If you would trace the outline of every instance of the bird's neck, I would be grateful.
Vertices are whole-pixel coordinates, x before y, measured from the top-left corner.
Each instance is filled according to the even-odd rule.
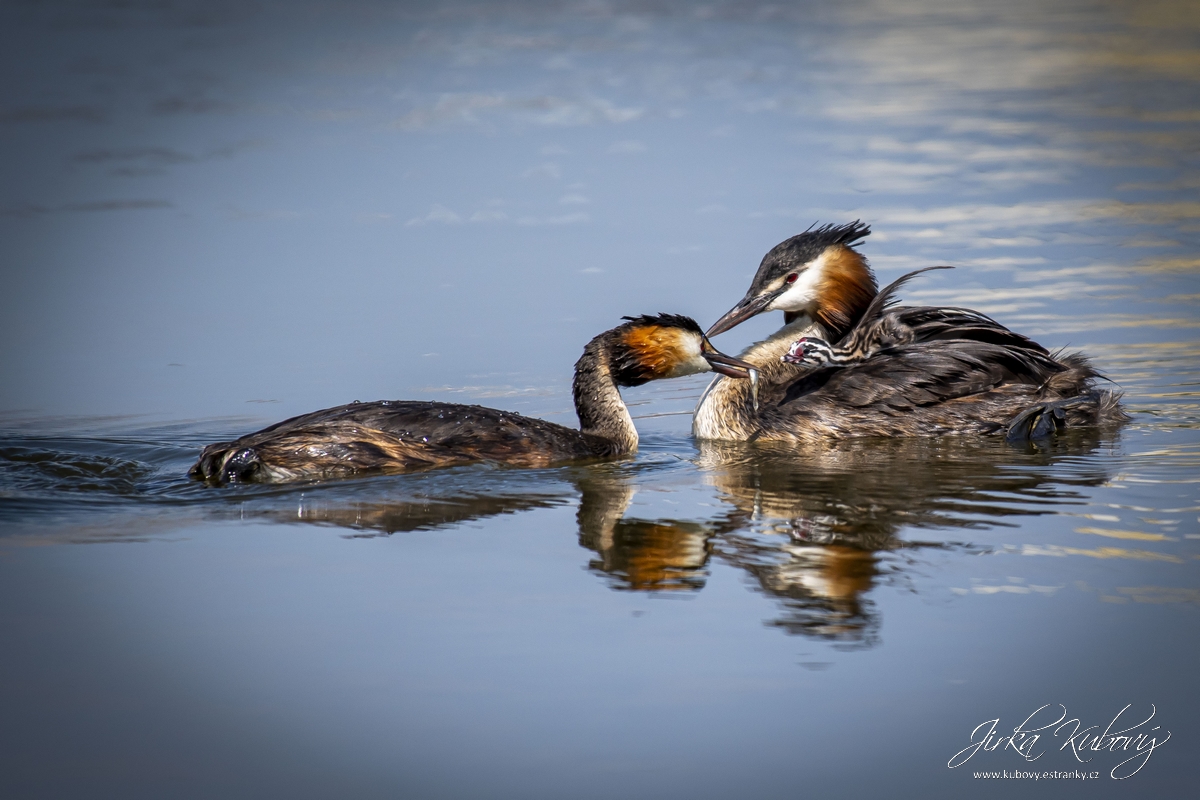
[[[605,344],[605,338],[601,336],[589,342],[575,367],[573,390],[574,401],[582,433],[602,439],[611,444],[612,450],[610,454],[620,455],[635,452],[639,441],[638,433],[613,377],[609,354]]]
[[[710,384],[700,399],[693,418],[693,434],[700,439],[726,439],[745,440],[759,428],[749,381],[727,379],[719,375]],[[808,368],[781,360],[795,340],[803,336],[824,338],[828,335],[824,326],[804,315],[783,327],[766,339],[753,344],[738,356],[759,370],[759,385],[764,400],[769,399],[771,387],[779,386],[797,377]]]
[[[829,248],[820,258],[816,267],[816,299],[810,308],[803,311],[785,311],[785,325],[800,322],[805,315],[819,323],[825,328],[827,340],[835,344],[858,323],[878,292],[876,279],[865,258],[854,249],[843,246]]]

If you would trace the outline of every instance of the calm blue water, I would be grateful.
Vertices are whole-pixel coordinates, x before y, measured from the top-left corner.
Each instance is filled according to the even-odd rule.
[[[1193,3],[921,3],[902,4],[458,3],[9,3],[0,16],[0,644],[0,795],[7,797],[838,797],[1193,796],[1200,709],[1194,674],[1200,593],[1200,163],[1200,16]],[[810,451],[693,442],[689,414],[706,382],[696,377],[626,392],[644,439],[637,457],[610,464],[533,471],[478,467],[289,487],[206,488],[184,477],[202,446],[298,413],[360,399],[423,398],[482,403],[573,425],[569,372],[584,343],[626,314],[669,311],[710,323],[739,299],[765,250],[814,223],[861,219],[875,228],[863,249],[883,282],[930,263],[956,265],[912,283],[905,301],[970,305],[1051,346],[1086,351],[1124,393],[1132,421],[1117,432],[1073,431],[1055,443],[1022,449],[991,441],[874,442]],[[1045,704],[1026,729],[1063,720],[1166,739],[1131,778],[1110,776],[1135,750],[1072,753],[1067,729],[1044,728],[1024,754],[1000,747],[948,768],[982,722],[1005,735]],[[772,331],[782,319],[759,317],[716,340],[729,353]],[[1096,779],[975,778],[989,771],[1097,773]]]

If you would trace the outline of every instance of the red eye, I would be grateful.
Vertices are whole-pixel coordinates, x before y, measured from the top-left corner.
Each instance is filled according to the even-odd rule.
[[[785,284],[791,284],[795,282],[798,277],[798,273],[790,273],[785,279]]]

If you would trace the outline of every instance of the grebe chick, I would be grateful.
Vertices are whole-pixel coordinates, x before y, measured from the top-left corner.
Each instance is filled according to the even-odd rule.
[[[748,348],[740,357],[761,371],[761,408],[757,412],[742,386],[716,379],[702,397],[693,421],[693,434],[704,439],[822,441],[869,436],[908,436],[1003,433],[1012,438],[1036,437],[1070,426],[1125,420],[1117,395],[1094,388],[1099,375],[1082,355],[1055,356],[1035,342],[972,310],[948,307],[892,307],[895,290],[921,271],[903,277],[865,303],[855,300],[851,314],[857,322],[848,328],[827,325],[819,310],[831,304],[823,295],[861,298],[862,270],[841,269],[839,278],[828,277],[828,264],[854,262],[844,242],[827,247],[804,265],[767,255],[748,296],[710,328],[709,335],[725,330],[758,313],[779,308],[798,317],[769,338]],[[784,242],[785,250],[812,252],[812,247],[798,247],[794,241],[813,234],[867,235],[858,222],[841,228],[824,227]],[[858,281],[858,289],[849,294],[837,288],[837,280]],[[815,269],[816,277],[802,277]]]
[[[488,462],[536,468],[562,462],[619,457],[636,451],[639,437],[618,388],[708,371],[738,378],[750,377],[751,365],[717,352],[694,320],[683,316],[662,314],[655,316],[624,317],[629,321],[591,339],[575,366],[573,397],[582,429],[577,430],[542,420],[480,406],[424,401],[384,401],[344,405],[294,417],[238,439],[206,446],[189,474],[214,485],[241,482],[279,483],[300,480],[346,477],[369,472],[400,472],[433,467]]]
[[[1033,351],[1040,354],[1050,355],[1045,348],[1022,335],[1011,331],[985,315],[969,309],[954,307],[895,307],[895,295],[899,288],[916,276],[932,270],[954,269],[949,266],[933,266],[914,271],[902,276],[877,294],[862,316],[858,324],[835,345],[816,336],[807,336],[797,339],[782,358],[785,362],[802,365],[810,369],[818,367],[841,367],[863,362],[886,348],[914,342],[941,339],[966,339],[984,341]]]

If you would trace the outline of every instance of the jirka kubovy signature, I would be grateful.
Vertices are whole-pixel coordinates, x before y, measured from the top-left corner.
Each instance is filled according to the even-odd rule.
[[[1151,735],[1162,727],[1144,728],[1156,716],[1156,708],[1152,703],[1149,716],[1137,723],[1124,728],[1116,729],[1122,717],[1133,705],[1128,704],[1118,712],[1101,732],[1097,724],[1085,727],[1079,718],[1067,719],[1066,707],[1058,703],[1062,715],[1052,722],[1042,724],[1034,719],[1052,704],[1044,704],[1014,728],[1012,734],[996,736],[1000,718],[985,721],[973,729],[970,736],[971,744],[954,755],[946,765],[952,769],[964,764],[980,751],[988,752],[1012,749],[1027,762],[1037,761],[1046,751],[1038,746],[1048,730],[1056,738],[1063,734],[1066,738],[1057,749],[1061,751],[1070,748],[1077,761],[1084,763],[1091,762],[1092,754],[1104,751],[1117,754],[1128,753],[1132,747],[1135,753],[1114,766],[1109,777],[1120,780],[1133,776],[1144,767],[1155,749],[1166,743],[1171,737],[1171,731],[1165,731],[1165,738],[1159,739],[1162,734]]]

